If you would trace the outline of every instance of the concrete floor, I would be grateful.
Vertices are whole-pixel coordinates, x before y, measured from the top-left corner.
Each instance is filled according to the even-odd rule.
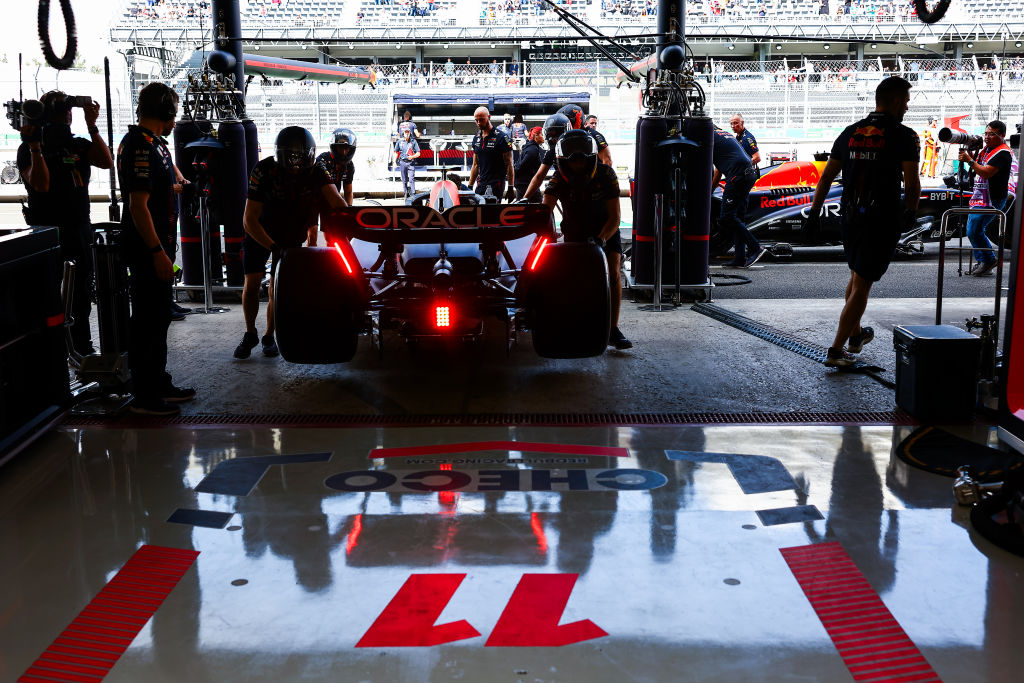
[[[1024,658],[1018,640],[1024,626],[1023,562],[976,537],[951,495],[949,479],[909,469],[891,453],[909,427],[776,425],[683,427],[342,429],[200,428],[54,430],[0,472],[0,586],[0,681],[198,681],[754,681],[935,680],[995,683],[1018,681]],[[828,552],[830,560],[809,562],[807,552]],[[960,432],[984,441],[986,427]]]

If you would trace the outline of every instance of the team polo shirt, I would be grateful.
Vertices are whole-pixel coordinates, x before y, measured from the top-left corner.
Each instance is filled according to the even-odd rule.
[[[496,128],[492,128],[491,132],[486,136],[480,131],[474,136],[472,147],[478,167],[478,184],[488,184],[492,182],[505,180],[507,175],[504,157],[505,153],[512,150],[508,138]]]
[[[598,152],[608,147],[608,144],[605,137],[598,130],[591,128],[584,128],[585,131],[590,137],[594,139],[597,144]]]
[[[751,168],[751,160],[733,135],[722,130],[715,129],[713,139],[713,164],[726,179],[741,175]]]
[[[403,136],[405,131],[409,129],[411,139],[414,139],[416,136],[417,126],[414,122],[410,121],[403,121],[398,124],[398,133],[400,138]]]
[[[177,205],[174,192],[175,176],[173,162],[165,140],[151,131],[136,125],[130,125],[128,131],[119,144],[117,155],[117,167],[124,207],[122,218],[123,232],[129,243],[137,247],[142,242],[128,206],[131,192],[141,191],[149,194],[147,205],[157,236],[165,247],[172,245],[175,241],[177,214]]]
[[[846,128],[835,141],[830,156],[842,164],[843,188],[841,203],[844,218],[852,220],[858,218],[874,219],[897,215],[902,207],[902,164],[909,161],[918,162],[920,158],[920,143],[917,133],[890,115],[880,112],[873,112],[865,118]]]
[[[332,183],[332,178],[326,167],[317,161],[312,168],[295,175],[287,173],[273,156],[257,162],[250,176],[248,190],[248,199],[262,203],[262,210],[259,220],[264,229],[274,241],[284,244],[302,244],[310,227],[317,224],[318,213],[324,186]]]
[[[609,199],[618,198],[620,193],[616,174],[610,166],[599,162],[593,177],[586,184],[577,185],[569,183],[557,171],[544,189],[544,195],[554,195],[562,203],[562,216],[561,229],[566,241],[582,241],[591,237],[597,237],[608,218],[606,203]]]
[[[316,161],[324,166],[331,177],[332,182],[340,191],[344,185],[352,183],[355,169],[353,161],[349,161],[342,171],[340,175],[337,172],[337,166],[332,152],[328,151],[318,156]]]
[[[752,159],[755,154],[759,151],[756,139],[750,132],[749,130],[744,129],[743,133],[736,136],[736,138],[744,152]]]

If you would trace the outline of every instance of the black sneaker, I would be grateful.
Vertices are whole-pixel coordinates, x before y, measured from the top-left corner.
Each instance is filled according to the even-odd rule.
[[[246,332],[244,335],[242,340],[233,353],[235,359],[245,359],[249,358],[252,349],[259,344],[259,336],[254,332]]]
[[[279,355],[279,350],[273,335],[269,334],[263,336],[261,340],[263,355],[269,357],[274,357]]]
[[[625,338],[619,328],[615,327],[610,332],[608,345],[613,347],[618,350],[625,350],[633,347],[632,342]]]
[[[864,345],[872,341],[874,337],[874,329],[868,326],[862,326],[860,334],[851,336],[848,340],[847,351],[853,354],[860,353]]]
[[[171,306],[172,313],[178,313],[187,315],[192,313],[193,309],[181,306],[177,303],[172,301]]]
[[[170,403],[175,403],[189,401],[194,399],[197,393],[195,388],[189,387],[184,388],[171,385],[171,386],[162,392],[160,398],[164,401]]]
[[[180,414],[180,407],[176,405],[168,403],[160,398],[145,398],[136,397],[129,406],[128,410],[134,414],[152,416],[172,416]]]
[[[829,348],[826,359],[823,364],[828,367],[845,368],[853,366],[857,362],[855,358],[841,348],[837,349]]]
[[[185,320],[187,316],[183,313],[175,311],[173,307],[172,307],[170,312],[170,316],[172,321],[181,321]]]
[[[767,253],[767,249],[762,247],[758,249],[756,253],[748,257],[744,263],[743,266],[747,268],[751,267]]]

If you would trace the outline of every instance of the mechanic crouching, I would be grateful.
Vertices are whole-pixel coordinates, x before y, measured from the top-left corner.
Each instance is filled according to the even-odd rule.
[[[274,336],[274,271],[284,249],[300,247],[310,236],[314,241],[321,198],[333,209],[347,206],[325,165],[315,161],[315,142],[310,132],[302,127],[290,126],[281,130],[276,139],[276,156],[261,160],[252,170],[243,220],[245,233],[242,254],[245,276],[242,300],[246,330],[241,342],[234,351],[234,358],[247,359],[253,348],[261,342],[264,356],[277,356],[279,352]],[[257,335],[256,322],[259,306],[259,293],[268,258],[272,261],[266,331],[261,340]]]
[[[562,214],[561,230],[565,240],[571,242],[593,240],[602,246],[608,262],[612,327],[609,336],[609,345],[620,350],[631,348],[632,344],[618,328],[622,294],[620,267],[623,250],[619,234],[620,218],[620,202],[617,176],[612,168],[598,161],[597,142],[583,130],[570,130],[562,134],[555,147],[556,171],[544,191],[543,203],[552,208],[560,201]]]

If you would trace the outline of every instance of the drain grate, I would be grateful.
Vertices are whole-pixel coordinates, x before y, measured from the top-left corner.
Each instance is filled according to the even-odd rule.
[[[70,416],[60,424],[65,428],[90,428],[237,427],[309,427],[332,428],[371,427],[466,427],[523,425],[538,426],[666,426],[689,425],[756,425],[761,424],[784,425],[913,425],[918,424],[910,415],[900,410],[888,411],[834,412],[812,412],[808,411],[717,413],[686,412],[670,413],[587,413],[535,414],[526,413],[447,415],[330,415],[214,414],[184,415],[167,418],[101,417]]]
[[[815,344],[773,327],[712,304],[700,303],[692,306],[691,310],[707,316],[802,356],[823,364],[827,357],[827,347]],[[859,360],[852,366],[845,368],[846,372],[866,374],[888,388],[895,390],[895,384],[877,374],[885,369]]]

